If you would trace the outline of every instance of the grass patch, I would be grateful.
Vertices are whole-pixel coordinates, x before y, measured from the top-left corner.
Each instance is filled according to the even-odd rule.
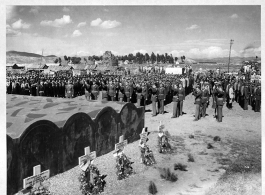
[[[149,188],[149,193],[152,194],[156,194],[158,192],[157,189],[157,188],[154,182],[150,181]]]
[[[171,172],[169,168],[163,168],[161,169],[161,168],[159,169],[160,175],[161,178],[166,180],[169,181],[174,182],[178,180],[178,178],[176,174],[172,173]]]
[[[187,166],[180,163],[176,163],[175,165],[174,163],[174,170],[187,171]]]
[[[190,152],[188,155],[188,162],[195,162],[194,158]]]

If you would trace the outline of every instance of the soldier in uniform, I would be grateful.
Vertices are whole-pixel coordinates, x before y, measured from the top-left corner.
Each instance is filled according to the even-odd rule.
[[[104,101],[108,101],[108,97],[107,90],[108,90],[107,86],[103,81],[101,85],[102,91],[102,100]]]
[[[141,85],[142,89],[142,96],[144,108],[146,106],[146,102],[148,99],[148,88],[146,84],[147,83],[142,83],[142,87]]]
[[[85,96],[86,100],[90,100],[91,96],[91,87],[86,80],[84,83],[84,88]]]
[[[254,103],[255,101],[254,106],[254,111],[256,112],[260,112],[261,102],[261,87],[259,83],[256,88],[255,86],[254,93]]]
[[[136,86],[137,102],[137,107],[140,107],[142,96],[142,88],[141,88],[139,83],[137,83]]]
[[[183,87],[182,83],[179,83],[178,94],[179,100],[179,104],[178,108],[179,112],[179,115],[182,116],[183,112],[183,101],[185,101],[185,91]]]
[[[249,100],[250,91],[249,90],[249,85],[246,83],[243,90],[244,104],[243,110],[244,108],[244,110],[248,110]]]
[[[65,94],[66,98],[73,98],[74,96],[74,90],[73,85],[72,85],[70,80],[68,80],[68,83],[65,87]]]
[[[39,87],[39,96],[44,96],[44,88],[43,81],[41,81]]]
[[[164,85],[162,82],[160,85],[160,88],[158,90],[158,94],[159,108],[159,112],[160,114],[164,114],[164,102],[166,98],[166,95]]]
[[[99,86],[95,83],[97,82],[93,81],[93,86],[92,84],[91,90],[93,97],[94,100],[97,100],[98,99],[99,91]]]
[[[115,84],[114,86],[111,80],[110,83],[108,86],[108,94],[112,102],[113,101],[114,101],[116,89]]]
[[[217,101],[216,100],[217,106],[217,120],[218,122],[222,122],[223,113],[222,112],[223,105],[224,101],[224,97],[225,93],[222,88],[221,84],[219,83],[215,93],[216,93]]]
[[[157,98],[158,94],[158,90],[155,84],[152,85],[151,94],[152,108],[153,115],[152,113],[152,115],[153,117],[157,115],[157,100],[158,102]]]
[[[127,81],[124,88],[125,94],[125,102],[130,102],[131,96],[132,96],[132,92],[131,88],[128,84],[128,83]]]
[[[201,100],[202,106],[202,117],[205,117],[206,115],[206,111],[207,105],[209,101],[209,91],[207,90],[205,85],[202,85],[202,96]]]
[[[120,82],[117,89],[118,91],[118,96],[119,102],[123,102],[124,96],[124,92],[125,94],[124,89],[124,88],[121,82]]]
[[[173,90],[173,97],[172,102],[173,100],[173,116],[170,118],[174,118],[179,117],[179,111],[178,106],[179,102],[178,89],[177,85],[175,84],[174,83]]]
[[[195,88],[193,94],[195,97],[195,106],[196,104],[195,111],[195,117],[194,121],[198,121],[200,118],[200,114],[201,100],[201,96],[202,92],[201,92],[199,84],[195,85]]]

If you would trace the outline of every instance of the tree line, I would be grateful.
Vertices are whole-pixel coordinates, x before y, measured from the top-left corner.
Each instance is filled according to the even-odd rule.
[[[163,63],[163,64],[167,63],[172,64],[177,61],[178,61],[179,58],[177,57],[174,58],[171,53],[170,56],[168,53],[162,54],[154,54],[154,52],[150,53],[152,54],[150,55],[147,53],[143,54],[139,52],[138,51],[135,55],[131,53],[127,55],[118,55],[113,57],[118,60],[123,62],[128,61],[128,62],[141,64],[148,63],[154,64],[155,62],[159,63]],[[83,59],[86,63],[89,61],[98,61],[103,60],[103,55],[99,56],[94,55],[92,56],[84,57]],[[77,64],[81,63],[81,57],[74,57],[66,56],[65,54],[64,59],[65,61],[70,62],[70,61],[75,64]],[[60,56],[57,60],[57,57],[54,61],[54,63],[61,63],[61,59]],[[181,62],[184,62],[186,58],[184,55],[180,57]]]

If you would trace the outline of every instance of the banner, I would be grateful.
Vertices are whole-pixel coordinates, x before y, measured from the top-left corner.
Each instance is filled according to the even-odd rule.
[[[182,74],[182,68],[166,68],[165,71],[166,74]]]

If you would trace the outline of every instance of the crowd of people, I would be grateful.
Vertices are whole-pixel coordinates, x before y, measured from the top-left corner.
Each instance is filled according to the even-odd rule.
[[[16,77],[8,79],[6,89],[7,94],[12,94],[66,98],[73,98],[84,95],[87,100],[97,100],[101,91],[103,101],[115,101],[137,103],[137,106],[145,106],[152,103],[152,116],[165,113],[164,106],[169,103],[173,102],[173,114],[172,118],[176,118],[182,116],[183,112],[183,102],[188,94],[192,93],[195,97],[195,122],[206,115],[206,111],[211,100],[212,106],[215,110],[215,117],[221,123],[223,114],[221,109],[226,101],[227,108],[232,109],[232,103],[237,101],[244,110],[248,109],[249,104],[255,112],[260,112],[261,98],[261,91],[260,82],[254,81],[246,74],[230,75],[229,74],[219,73],[212,70],[206,72],[189,72],[179,75],[167,74],[163,74],[155,72],[149,73],[141,73],[134,75],[108,75],[100,74],[71,77],[55,77],[51,78],[47,76],[35,76],[16,78]]]

